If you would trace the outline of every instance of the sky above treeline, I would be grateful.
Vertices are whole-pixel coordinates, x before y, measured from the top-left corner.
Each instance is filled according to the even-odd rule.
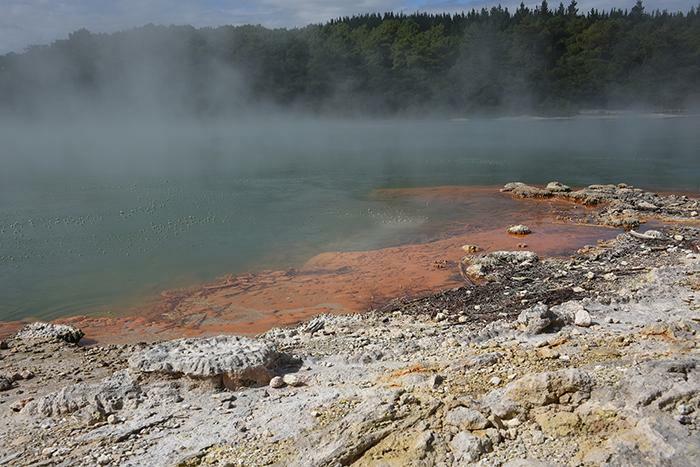
[[[517,8],[521,0],[486,1],[482,0],[0,0],[0,53],[20,52],[30,45],[50,43],[57,39],[65,38],[68,33],[84,27],[94,32],[111,32],[149,24],[190,24],[198,27],[223,25],[260,24],[270,27],[292,27],[321,22],[337,17],[362,13],[391,11],[409,13],[418,11],[439,12],[454,12],[492,6],[500,4],[511,9]],[[700,0],[645,0],[647,10],[688,11],[693,6],[697,6]],[[578,0],[580,10],[619,8],[631,8],[635,0]],[[542,1],[524,1],[527,6],[539,5]],[[550,6],[555,7],[560,3],[556,0],[549,0]]]

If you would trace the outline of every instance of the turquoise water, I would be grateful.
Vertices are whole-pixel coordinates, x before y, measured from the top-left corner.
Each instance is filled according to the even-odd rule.
[[[450,223],[483,223],[509,209],[496,203],[489,209],[467,203],[453,210],[398,199],[384,200],[371,195],[376,188],[446,185],[496,185],[514,180],[541,183],[556,179],[575,185],[621,181],[655,189],[700,191],[700,119],[629,116],[616,118],[544,119],[502,119],[463,121],[318,121],[306,119],[277,119],[246,121],[150,121],[144,118],[41,123],[3,121],[0,136],[0,320],[96,313],[120,310],[166,289],[213,279],[225,273],[294,266],[321,251],[367,249],[429,239]]]

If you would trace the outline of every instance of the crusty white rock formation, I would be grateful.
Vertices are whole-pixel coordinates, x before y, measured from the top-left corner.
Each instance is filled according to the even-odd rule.
[[[265,342],[249,338],[236,336],[216,336],[218,337],[181,339],[157,344],[133,356],[129,361],[131,368],[144,373],[158,373],[202,379],[210,379],[216,384],[232,389],[247,386],[268,384],[273,375],[272,370],[281,359],[282,355]]]
[[[84,335],[83,331],[72,326],[42,322],[34,322],[23,327],[15,336],[19,339],[25,340],[36,339],[41,339],[60,340],[71,343],[78,343]]]

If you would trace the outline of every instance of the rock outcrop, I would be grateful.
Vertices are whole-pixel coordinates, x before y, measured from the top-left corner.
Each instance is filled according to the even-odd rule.
[[[55,417],[81,411],[95,421],[106,419],[108,415],[123,409],[129,403],[133,406],[138,403],[138,397],[141,393],[141,388],[131,374],[127,371],[121,371],[97,383],[80,383],[68,386],[58,391],[47,395],[26,404],[21,412],[28,415],[34,416]]]
[[[219,336],[215,337],[183,339],[157,344],[133,356],[130,360],[130,365],[135,371],[210,380],[217,386],[224,386],[230,389],[236,389],[241,387],[268,384],[273,376],[274,367],[281,362],[283,356],[268,344],[256,339],[234,336]]]
[[[67,325],[47,323],[45,322],[35,322],[25,326],[16,334],[16,338],[23,340],[30,340],[43,339],[64,341],[70,343],[78,343],[84,335],[83,331],[77,328]]]
[[[568,187],[558,182],[550,182],[545,189],[519,182],[513,182],[506,185],[500,190],[522,198],[555,198],[571,201],[588,206],[602,206],[600,210],[590,214],[592,218],[587,222],[603,225],[628,229],[633,229],[650,217],[675,219],[692,218],[700,206],[700,202],[687,196],[674,194],[662,195],[637,188],[624,184],[593,185],[573,191]]]

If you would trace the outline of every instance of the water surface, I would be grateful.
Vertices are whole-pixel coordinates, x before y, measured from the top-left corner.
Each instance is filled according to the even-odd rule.
[[[248,121],[156,121],[137,117],[126,119],[96,119],[80,122],[3,122],[0,133],[0,320],[96,313],[125,309],[165,289],[210,280],[223,274],[299,265],[319,252],[362,250],[435,239],[456,224],[487,226],[511,207],[496,200],[492,204],[424,205],[399,198],[373,196],[378,188],[454,185],[496,185],[515,180],[541,184],[556,179],[574,185],[623,181],[652,189],[700,191],[700,119],[647,116],[565,119],[505,119],[450,121],[318,121],[307,119],[276,119]]]

